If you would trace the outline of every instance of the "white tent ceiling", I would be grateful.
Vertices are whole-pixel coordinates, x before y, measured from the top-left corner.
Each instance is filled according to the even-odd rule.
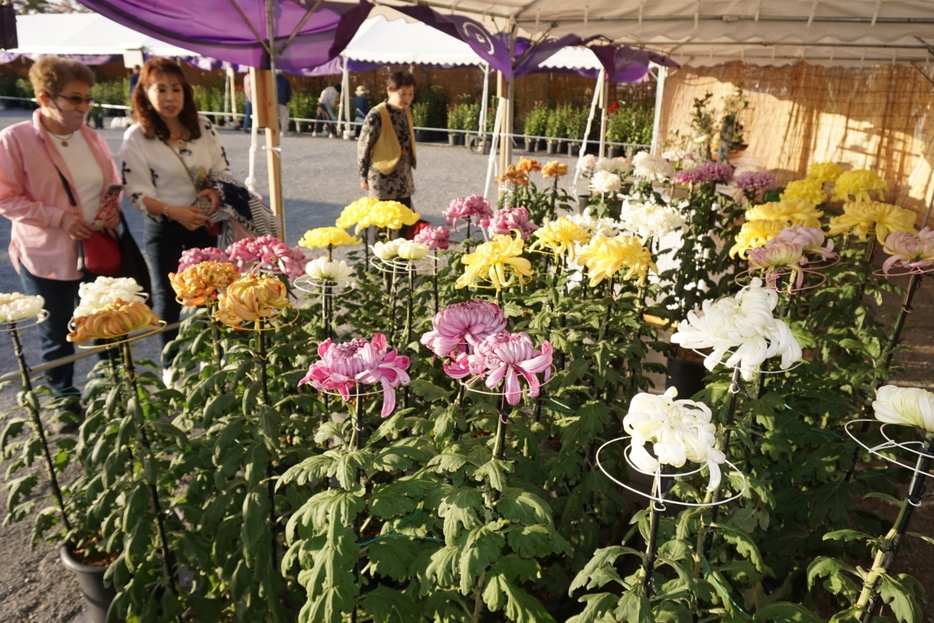
[[[18,48],[6,52],[28,55],[39,54],[72,55],[119,55],[128,50],[141,50],[152,55],[167,56],[198,56],[192,52],[132,30],[98,14],[92,13],[73,13],[69,14],[39,14],[17,15]]]
[[[514,23],[520,31],[558,36],[571,33],[584,37],[602,35],[616,42],[658,51],[683,64],[704,65],[736,60],[765,64],[782,64],[800,60],[829,64],[878,63],[882,62],[923,63],[933,58],[930,51],[934,45],[934,0],[514,0],[418,0],[441,11],[470,15],[507,32]],[[381,4],[392,6],[395,0],[387,0]]]

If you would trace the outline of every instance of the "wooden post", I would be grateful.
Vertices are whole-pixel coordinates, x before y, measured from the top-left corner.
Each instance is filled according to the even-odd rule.
[[[279,129],[275,79],[272,71],[262,69],[250,68],[253,92],[253,113],[256,126],[265,128],[268,180],[269,204],[272,211],[281,221],[281,231],[280,238],[284,240],[286,235],[283,208],[281,177],[281,165],[279,145]]]

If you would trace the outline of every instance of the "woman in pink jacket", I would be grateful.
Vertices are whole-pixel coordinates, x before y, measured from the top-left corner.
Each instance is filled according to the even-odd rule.
[[[87,126],[85,120],[93,101],[89,91],[95,80],[91,70],[79,62],[48,56],[38,60],[30,69],[29,76],[40,107],[30,120],[5,128],[0,135],[0,214],[12,221],[9,255],[20,277],[25,294],[44,296],[50,317],[38,326],[42,361],[47,362],[73,354],[73,346],[66,340],[68,323],[76,306],[80,283],[97,277],[78,270],[78,243],[91,236],[93,225],[116,229],[120,221],[116,197],[104,198],[109,184],[119,184],[119,175],[105,140]],[[73,386],[73,364],[67,364],[48,371],[49,384],[55,395],[72,398],[65,409],[79,414],[78,393]]]

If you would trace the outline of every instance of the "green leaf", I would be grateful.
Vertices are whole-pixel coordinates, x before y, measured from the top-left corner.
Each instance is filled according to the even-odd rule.
[[[759,550],[750,536],[742,530],[722,524],[716,523],[710,525],[718,531],[723,539],[734,546],[739,554],[753,563],[758,571],[770,573],[761,556]]]
[[[421,588],[424,593],[435,587],[446,587],[453,586],[456,582],[458,564],[461,550],[457,545],[447,545],[434,552],[431,557],[431,561],[426,570]]]
[[[408,566],[414,558],[414,550],[411,539],[401,538],[383,538],[367,546],[367,554],[371,563],[367,566],[377,573],[402,583],[408,576]]]
[[[374,623],[408,623],[421,620],[421,613],[419,607],[412,599],[402,592],[394,590],[383,585],[379,585],[373,590],[366,594],[361,603],[364,610],[372,615]]]
[[[619,621],[624,621],[627,623],[654,623],[651,608],[648,600],[645,595],[641,584],[638,584],[626,591],[620,599],[613,613]]]
[[[611,611],[617,603],[617,596],[612,594],[604,593],[597,594],[587,594],[582,596],[579,601],[586,604],[585,608],[580,614],[568,619],[568,623],[598,623],[603,620],[605,615]]]
[[[539,577],[540,571],[540,566],[536,561],[522,558],[515,554],[507,554],[496,563],[493,568],[494,572],[499,574],[511,581],[518,581],[518,583],[524,583]]]
[[[870,541],[876,539],[873,536],[853,529],[842,529],[830,532],[823,535],[823,540],[840,540],[847,542],[855,540],[866,541]]]
[[[798,604],[786,602],[776,602],[758,610],[755,615],[754,620],[758,622],[761,621],[774,621],[777,623],[822,623],[822,619],[815,615],[809,610]]]
[[[491,611],[500,611],[505,605],[505,613],[508,619],[520,623],[543,623],[554,620],[539,601],[507,580],[503,575],[495,574],[487,578],[487,583],[483,593],[483,600]]]
[[[338,458],[329,466],[328,475],[336,477],[342,488],[349,490],[353,488],[357,485],[359,475],[364,466],[370,461],[372,456],[370,452],[363,450],[358,450],[354,452],[345,452],[341,450],[337,452]]]
[[[446,390],[428,381],[421,379],[412,379],[408,386],[414,394],[424,399],[428,403],[432,403],[441,400],[446,400],[454,393],[450,390]]]
[[[495,561],[500,557],[502,550],[505,545],[505,539],[500,530],[503,522],[495,521],[489,524],[472,529],[467,535],[461,547],[461,556],[458,564],[460,576],[460,591],[466,595],[476,585],[480,575]]]
[[[473,474],[473,478],[479,481],[487,481],[491,487],[499,491],[503,491],[507,482],[507,475],[512,472],[512,463],[504,460],[499,460],[494,458],[479,467]]]
[[[483,510],[481,494],[478,490],[465,488],[452,488],[442,499],[438,507],[438,515],[444,519],[444,533],[447,540],[452,541],[456,539],[462,529],[469,530],[479,526]]]
[[[921,620],[921,613],[913,593],[905,583],[888,574],[883,574],[881,578],[882,582],[878,590],[884,603],[888,604],[897,620],[901,623],[915,623]]]
[[[507,488],[496,505],[497,509],[507,520],[524,525],[531,525],[542,524],[548,526],[552,525],[552,511],[550,506],[543,500],[530,492],[516,488]]]
[[[404,479],[375,487],[368,503],[369,510],[374,516],[385,519],[403,516],[410,514],[429,491],[436,486],[436,483],[426,480],[412,478],[414,479]]]

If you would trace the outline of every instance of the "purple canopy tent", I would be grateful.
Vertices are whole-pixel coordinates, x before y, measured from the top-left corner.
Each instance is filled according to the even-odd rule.
[[[344,49],[373,7],[367,0],[360,0],[357,4],[318,0],[307,4],[301,0],[201,0],[186,2],[175,0],[79,0],[83,5],[127,27],[214,59],[261,69],[297,70],[319,66],[333,59]],[[274,214],[282,218],[283,213],[279,154],[276,91],[271,76],[266,82],[266,89],[259,88],[259,80],[253,82],[258,94],[266,91],[271,101],[271,120],[267,123],[266,140],[269,175],[269,201]],[[250,150],[255,150],[256,128],[254,123],[254,145]],[[285,232],[283,217],[282,237]]]

